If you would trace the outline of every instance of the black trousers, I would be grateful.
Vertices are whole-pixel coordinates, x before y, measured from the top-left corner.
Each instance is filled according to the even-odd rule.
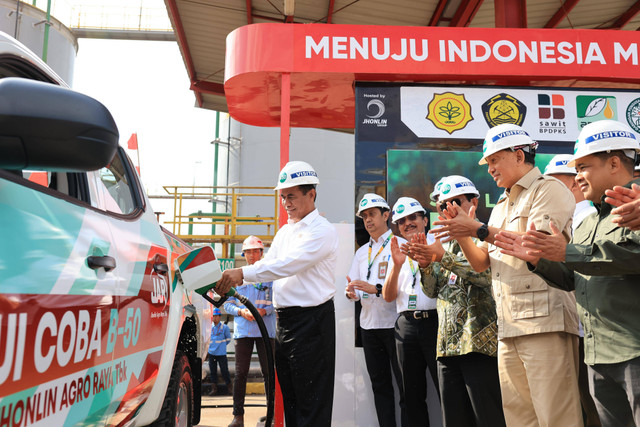
[[[436,346],[438,323],[437,313],[434,309],[428,318],[422,319],[407,318],[401,314],[396,321],[395,327],[397,351],[403,379],[408,426],[429,427],[428,407],[426,402],[427,394],[427,383],[426,372],[428,368],[437,390],[438,388],[436,357]]]
[[[275,357],[276,368],[283,398],[285,420],[287,427],[331,426],[331,421],[334,387],[335,365],[335,311],[332,299],[316,307],[292,307],[276,310],[277,315]]]
[[[479,353],[470,353],[464,355],[438,358],[438,374],[444,427],[474,426],[479,427],[502,427],[506,426],[503,412],[497,362],[497,358]]]
[[[361,334],[364,353],[367,369],[372,385],[377,416],[380,427],[396,427],[395,402],[392,375],[395,376],[397,386],[400,393],[400,407],[402,412],[401,419],[406,419],[402,378],[397,356],[395,341],[395,333],[393,328],[385,329],[361,329]]]
[[[640,356],[627,361],[609,364],[600,364],[588,365],[589,379],[589,385],[602,425],[608,427],[617,427],[640,426]]]
[[[233,415],[243,415],[245,399],[247,378],[253,351],[254,343],[257,349],[261,371],[265,382],[265,390],[268,390],[268,377],[267,356],[264,343],[261,338],[246,337],[244,338],[239,338],[235,340],[235,372],[233,392]],[[274,348],[274,340],[271,338],[271,347]]]
[[[227,385],[231,382],[229,373],[228,368],[228,362],[227,355],[216,356],[209,353],[209,364],[212,381],[214,385],[218,382],[217,368],[217,364],[220,364],[220,369],[223,379]]]
[[[584,425],[586,427],[602,427],[596,407],[596,406],[589,390],[589,376],[587,366],[584,361],[584,337],[579,337],[579,367],[578,384],[583,415]]]

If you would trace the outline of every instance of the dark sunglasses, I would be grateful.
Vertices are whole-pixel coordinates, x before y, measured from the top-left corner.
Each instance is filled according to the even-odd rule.
[[[459,198],[455,198],[441,203],[439,206],[440,210],[442,211],[446,210],[447,206],[447,203],[451,203],[451,204],[455,203],[459,206],[461,206],[461,202]]]
[[[397,220],[397,224],[399,225],[403,225],[404,224],[406,220],[413,221],[414,221],[418,218],[418,214],[414,213],[411,214]]]

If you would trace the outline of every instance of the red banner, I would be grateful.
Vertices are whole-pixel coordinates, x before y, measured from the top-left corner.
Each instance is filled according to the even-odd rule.
[[[299,126],[353,127],[353,115],[349,110],[353,108],[353,91],[347,88],[355,81],[476,81],[499,80],[520,81],[526,84],[535,80],[586,80],[640,82],[638,70],[638,46],[640,39],[636,32],[605,30],[563,30],[374,26],[310,24],[306,25],[256,24],[235,29],[228,37],[225,76],[225,90],[230,113],[239,120],[250,124],[275,125],[279,124],[279,97],[276,92],[280,73],[291,73],[291,125]]]

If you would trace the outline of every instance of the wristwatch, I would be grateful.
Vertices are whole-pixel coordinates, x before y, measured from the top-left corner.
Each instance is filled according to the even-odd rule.
[[[483,222],[479,229],[477,229],[476,233],[479,240],[483,241],[487,238],[489,234],[488,225],[484,223]]]
[[[375,285],[376,289],[376,296],[379,297],[381,296],[382,289],[382,285],[381,284],[377,284]]]

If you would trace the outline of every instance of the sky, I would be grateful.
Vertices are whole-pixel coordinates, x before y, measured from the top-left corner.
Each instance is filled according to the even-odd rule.
[[[161,194],[163,185],[195,185],[213,185],[213,147],[210,143],[215,137],[215,112],[195,107],[195,96],[189,88],[189,80],[177,44],[173,42],[131,41],[80,39],[74,72],[73,89],[91,96],[103,103],[112,112],[120,133],[120,144],[125,147],[132,133],[137,133],[141,175],[144,184],[150,194]],[[135,164],[138,160],[136,151],[128,151]]]
[[[211,143],[215,138],[215,112],[195,107],[195,95],[190,89],[190,83],[183,60],[176,42],[81,39],[76,58],[71,88],[99,100],[111,111],[119,130],[121,146],[126,147],[132,133],[138,133],[138,152],[126,149],[134,164],[138,165],[138,154],[142,182],[148,195],[166,195],[163,185],[212,186],[214,147]],[[136,28],[160,30],[170,30],[170,24],[163,0],[52,0],[52,14],[66,25],[115,28]],[[167,212],[160,220],[170,220],[174,202],[150,198],[153,210]],[[47,0],[37,0],[36,7],[46,10]],[[204,202],[203,210],[212,208]]]

